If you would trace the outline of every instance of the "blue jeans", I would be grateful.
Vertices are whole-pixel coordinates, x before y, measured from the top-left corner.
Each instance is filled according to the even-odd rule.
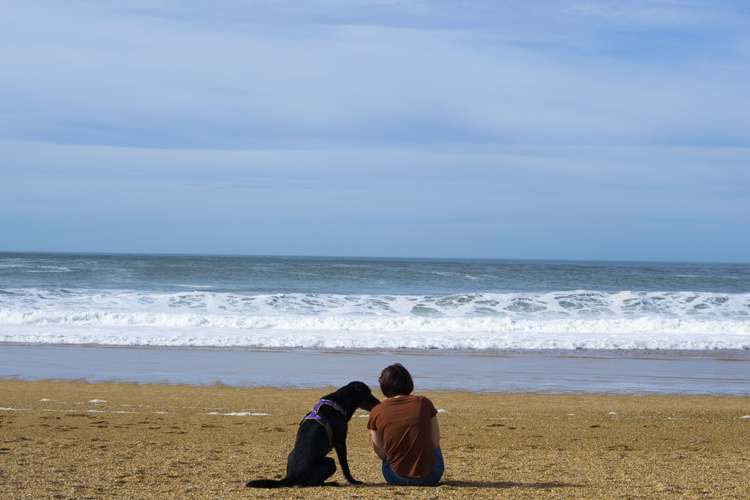
[[[399,486],[436,486],[441,478],[444,471],[444,461],[440,447],[434,448],[435,459],[435,463],[429,475],[423,478],[403,478],[394,472],[389,462],[385,461],[382,462],[382,471],[384,478],[388,484]]]

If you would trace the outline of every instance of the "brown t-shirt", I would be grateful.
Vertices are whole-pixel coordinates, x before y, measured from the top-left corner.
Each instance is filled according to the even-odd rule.
[[[381,436],[386,453],[386,459],[391,465],[395,473],[403,477],[426,477],[430,474],[435,461],[431,430],[431,419],[438,413],[431,401],[425,397],[409,395],[387,399],[373,408],[369,417],[367,428],[371,430],[376,430]]]

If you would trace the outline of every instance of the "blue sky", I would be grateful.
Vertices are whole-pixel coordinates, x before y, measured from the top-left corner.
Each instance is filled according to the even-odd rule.
[[[502,2],[344,1],[0,1],[0,251],[66,251],[623,260],[750,261],[750,5],[745,1]]]

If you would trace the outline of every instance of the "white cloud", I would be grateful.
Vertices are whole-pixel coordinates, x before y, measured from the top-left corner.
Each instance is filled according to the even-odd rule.
[[[344,25],[289,25],[236,31],[155,17],[119,17],[108,11],[67,12],[33,7],[16,10],[15,29],[4,30],[2,64],[9,71],[3,80],[4,116],[0,131],[7,137],[32,140],[169,147],[263,147],[295,144],[386,144],[458,142],[613,143],[687,143],[701,136],[709,145],[721,140],[739,144],[747,137],[747,104],[738,97],[746,86],[747,76],[697,62],[690,68],[664,68],[601,54],[583,54],[508,43],[488,43],[485,31],[414,29]]]
[[[348,253],[402,255],[438,250],[439,233],[452,239],[444,255],[543,257],[538,245],[567,247],[565,257],[626,258],[615,246],[586,247],[604,233],[623,240],[653,237],[660,257],[675,258],[738,259],[743,249],[731,246],[747,211],[747,157],[750,135],[746,29],[739,27],[747,9],[732,3],[598,3],[430,2],[89,2],[4,2],[0,7],[0,209],[8,243],[19,249],[61,249],[94,250],[344,254]],[[247,227],[272,246],[246,250],[242,233],[192,241],[183,232],[186,225],[217,232],[218,228]],[[686,250],[669,251],[670,241],[692,241],[692,234],[706,242]],[[149,227],[149,238],[127,237]],[[313,240],[318,250],[303,250]]]

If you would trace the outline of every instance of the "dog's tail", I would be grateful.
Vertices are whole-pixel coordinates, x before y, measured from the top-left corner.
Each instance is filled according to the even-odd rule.
[[[282,487],[291,486],[292,482],[287,478],[280,480],[269,480],[265,479],[259,480],[252,480],[247,483],[245,487],[256,488],[278,488]]]

